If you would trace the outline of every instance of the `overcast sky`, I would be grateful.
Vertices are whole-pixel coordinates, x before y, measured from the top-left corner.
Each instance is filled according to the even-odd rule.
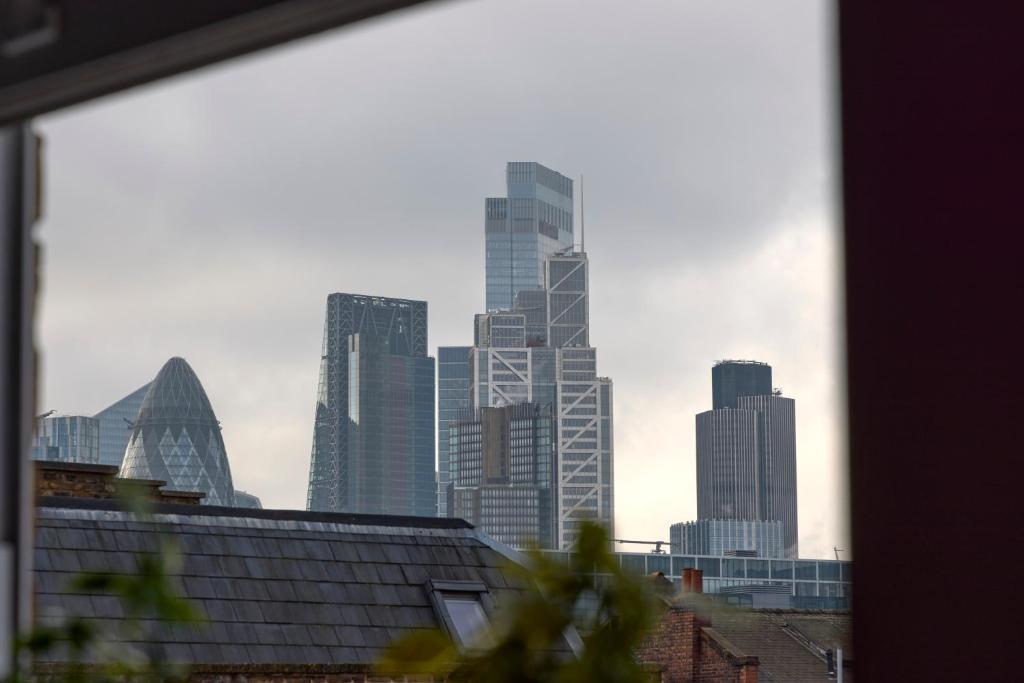
[[[469,0],[408,11],[39,119],[46,142],[46,215],[37,233],[45,246],[41,338],[44,355],[42,410],[92,414],[152,378],[169,356],[183,355],[199,374],[221,423],[236,486],[259,495],[267,507],[304,508],[326,294],[337,291],[427,300],[431,347],[472,343],[472,316],[484,308],[483,199],[503,194],[507,160],[537,161],[585,182],[587,250],[591,261],[591,341],[598,349],[599,372],[615,381],[615,486],[618,537],[667,540],[669,524],[695,517],[694,415],[711,405],[710,368],[717,358],[752,358],[772,364],[775,384],[797,401],[800,555],[831,558],[833,545],[848,549],[835,157],[831,16],[821,0],[760,2]]]

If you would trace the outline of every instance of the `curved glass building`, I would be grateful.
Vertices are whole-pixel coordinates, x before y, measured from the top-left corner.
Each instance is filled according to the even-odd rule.
[[[120,475],[124,478],[166,480],[170,489],[206,493],[203,504],[231,506],[235,504],[233,482],[219,425],[207,395],[195,373],[184,359],[177,357],[170,359],[161,369],[146,394],[131,430]]]

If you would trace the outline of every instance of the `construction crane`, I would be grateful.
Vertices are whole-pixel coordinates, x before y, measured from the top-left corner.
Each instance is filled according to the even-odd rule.
[[[37,416],[37,419],[43,419],[57,412],[56,410],[49,410],[49,411],[41,415]]]
[[[654,554],[665,554],[665,552],[662,548],[663,545],[669,545],[669,542],[661,541],[644,541],[620,539],[612,539],[612,541],[622,544],[626,543],[631,544],[637,544],[654,545],[655,549],[651,551]]]
[[[838,560],[839,562],[839,552],[843,552],[846,550],[837,548],[835,545],[833,549],[836,557],[837,562]]]

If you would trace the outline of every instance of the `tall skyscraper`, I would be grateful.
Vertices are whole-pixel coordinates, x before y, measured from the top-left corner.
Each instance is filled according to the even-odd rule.
[[[771,389],[771,368],[765,364],[746,361],[723,361],[712,370],[714,400],[722,403],[722,407],[696,415],[698,520],[782,521],[786,557],[796,557],[798,552],[795,427],[795,401],[780,395]],[[751,391],[766,391],[760,395]],[[715,371],[724,366],[722,373]]]
[[[597,374],[596,353],[589,340],[589,264],[586,254],[573,248],[572,181],[538,164],[512,162],[507,166],[508,198],[486,200],[487,260],[487,313],[476,316],[474,323],[474,344],[469,357],[470,404],[476,411],[528,404],[551,422],[553,465],[550,471],[552,547],[571,548],[584,521],[596,521],[614,530],[612,381]],[[510,525],[495,521],[513,517],[512,500],[503,501],[482,489],[474,493],[478,501],[490,499],[488,523],[506,529]],[[451,482],[462,482],[461,500],[469,500],[468,484],[454,451],[449,461]],[[459,511],[451,508],[448,513],[454,517]]]
[[[451,481],[450,474],[450,454],[449,431],[450,425],[464,411],[470,408],[470,353],[473,347],[462,346],[458,347],[438,347],[438,443],[437,447],[438,465],[438,517],[448,517],[448,488]]]
[[[336,293],[328,297],[312,448],[307,503],[309,510],[324,511],[431,516],[437,513],[437,481],[435,477],[434,409],[435,358],[427,356],[427,303],[419,301]]]
[[[144,398],[152,383],[148,383],[92,416],[99,421],[99,464],[121,466],[127,445],[132,425],[137,418]]]
[[[503,543],[519,547],[534,545],[543,548],[556,548],[555,508],[552,488],[556,477],[552,434],[554,426],[549,408],[530,403],[466,410],[450,426],[451,460],[456,463],[457,478],[452,482],[452,516],[466,519]]]
[[[518,290],[526,288],[536,289],[542,286],[545,258],[573,247],[573,180],[534,162],[509,162],[506,169],[507,197],[485,199],[486,268],[486,311],[512,309]]]
[[[92,417],[77,415],[61,415],[41,418],[37,420],[37,428],[32,453],[33,458],[39,460],[55,460],[64,462],[96,464],[100,462],[99,453],[100,423]]]
[[[797,557],[798,547],[797,490],[795,423],[795,400],[775,394],[769,395],[745,396],[738,399],[740,409],[752,411],[758,416],[758,436],[760,500],[761,506],[759,520],[779,520],[783,522],[785,546],[788,557]]]
[[[596,349],[588,346],[523,346],[516,347],[474,346],[471,358],[472,385],[471,390],[472,405],[476,408],[508,406],[531,402],[549,410],[555,424],[556,474],[555,492],[557,547],[568,548],[575,542],[580,525],[585,520],[600,521],[611,530],[614,518],[613,497],[612,383],[610,379],[598,376],[596,370]],[[546,323],[538,328],[544,341],[556,337],[587,342],[587,321],[585,315],[572,317],[572,326],[559,324],[572,306],[550,294],[553,288],[545,288],[548,295],[542,298],[556,302],[547,308]],[[510,324],[503,326],[503,338],[525,339],[525,334],[512,334]],[[586,255],[575,253],[570,256],[585,273]],[[496,312],[491,318],[506,317],[511,324],[513,317]],[[556,266],[548,272],[562,273]],[[518,322],[525,325],[523,315]],[[561,279],[550,283],[557,286]]]
[[[147,391],[130,434],[120,474],[122,478],[166,480],[170,489],[204,492],[203,504],[231,506],[235,504],[231,472],[219,424],[207,395],[194,371],[184,359],[175,356],[165,363]]]

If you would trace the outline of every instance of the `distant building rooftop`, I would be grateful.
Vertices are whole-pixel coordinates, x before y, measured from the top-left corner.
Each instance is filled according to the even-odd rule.
[[[768,366],[768,363],[754,360],[732,359],[715,360],[714,367],[727,364],[746,365],[753,365]]]

